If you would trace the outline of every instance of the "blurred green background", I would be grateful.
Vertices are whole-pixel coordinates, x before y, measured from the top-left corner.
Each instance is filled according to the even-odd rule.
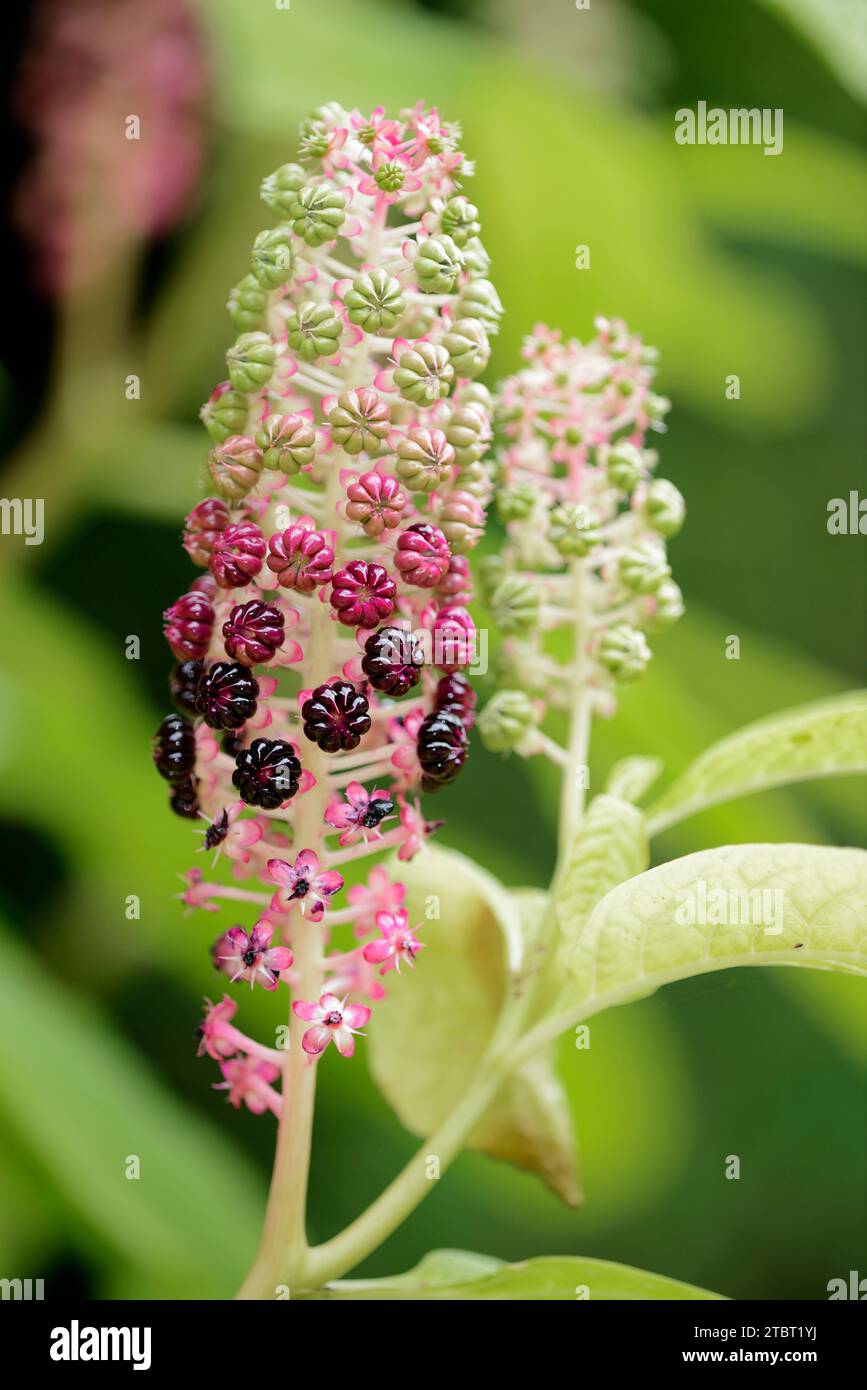
[[[48,1296],[230,1296],[255,1249],[274,1137],[272,1122],[229,1109],[192,1040],[202,994],[216,989],[207,954],[214,919],[181,916],[177,875],[191,863],[191,830],[169,815],[148,755],[148,737],[167,707],[160,611],[189,580],[178,527],[197,490],[205,437],[195,414],[222,372],[231,329],[223,304],[266,217],[257,197],[259,178],[292,156],[298,121],[318,103],[397,107],[423,98],[463,124],[494,279],[507,310],[488,379],[513,370],[522,337],[543,318],[585,337],[597,312],[622,316],[661,350],[660,389],[674,401],[659,469],[687,495],[689,522],[671,552],[689,616],[658,644],[652,672],[595,738],[593,787],[625,752],[659,753],[671,778],[705,744],[755,717],[863,682],[867,614],[863,538],[827,535],[827,500],[864,487],[865,7],[833,0],[595,0],[582,12],[569,0],[294,0],[285,12],[268,0],[203,0],[196,8],[212,73],[200,175],[185,219],[157,243],[133,235],[107,246],[87,287],[49,300],[28,285],[29,246],[14,230],[7,235],[7,290],[15,324],[0,369],[0,418],[7,448],[2,494],[46,498],[45,544],[1,538],[0,825],[3,847],[0,1090],[0,1275],[46,1278]],[[429,1247],[451,1245],[514,1259],[566,1251],[625,1261],[739,1297],[824,1298],[828,1280],[865,1267],[867,1009],[861,982],[807,972],[735,971],[692,981],[594,1021],[591,1051],[560,1057],[581,1137],[586,1204],[568,1211],[535,1180],[478,1156],[464,1156],[412,1219],[362,1269],[371,1275],[409,1268]],[[353,1065],[322,1064],[311,1195],[311,1235],[328,1236],[371,1199],[414,1148],[368,1080],[363,1047]],[[555,786],[544,768],[495,759],[477,745],[459,790],[449,795],[443,837],[511,884],[546,884],[554,853]],[[863,785],[845,778],[724,806],[673,830],[654,848],[664,858],[714,843],[767,839],[862,844],[867,813]],[[785,149],[677,147],[672,113],[703,98],[711,105],[784,108]],[[281,1019],[283,999],[244,997],[244,1025],[267,1034]],[[26,172],[34,144],[20,117],[11,127],[10,176]],[[7,62],[20,62],[32,39],[23,10]],[[128,158],[107,102],[102,147]],[[141,376],[141,401],[124,400],[127,374]],[[126,895],[141,895],[141,921],[125,919]],[[724,1180],[727,1155],[740,1155],[742,1179]],[[127,635],[141,636],[141,661],[125,660]],[[724,660],[727,635],[740,635],[741,660]],[[574,269],[576,244],[590,246],[590,270]],[[124,1160],[140,1155],[142,1179],[125,1179]],[[725,377],[740,376],[740,400],[726,400]]]

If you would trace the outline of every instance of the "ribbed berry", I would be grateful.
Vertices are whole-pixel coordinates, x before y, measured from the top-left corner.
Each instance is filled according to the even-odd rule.
[[[423,791],[436,792],[455,778],[466,760],[468,749],[468,738],[463,722],[456,714],[443,711],[437,711],[427,716],[419,727],[417,738],[417,754],[422,770],[421,786]]]
[[[283,613],[276,607],[257,600],[251,600],[233,608],[222,629],[226,652],[231,659],[249,666],[270,661],[285,640],[285,622]]]
[[[244,746],[243,739],[243,728],[236,731],[228,731],[224,733],[220,741],[220,748],[222,753],[235,759]]]
[[[178,661],[201,660],[206,656],[211,640],[215,615],[213,606],[209,598],[201,592],[188,592],[176,600],[163,614],[163,631],[172,653]]]
[[[194,563],[203,567],[207,566],[216,541],[221,532],[229,525],[230,515],[227,503],[220,498],[208,497],[199,503],[186,517],[183,538],[183,546],[189,556]]]
[[[156,769],[161,776],[171,782],[182,782],[188,779],[195,765],[196,753],[195,737],[192,724],[180,714],[172,713],[163,719],[152,740],[152,755]]]
[[[466,676],[458,671],[445,676],[438,682],[434,695],[434,707],[437,712],[455,714],[467,729],[471,728],[474,720],[473,712],[477,701],[477,695]]]
[[[273,811],[296,794],[301,774],[301,764],[292,745],[286,741],[258,738],[249,746],[238,751],[232,781],[246,804]]]
[[[183,781],[172,784],[169,805],[174,814],[186,819],[197,819],[199,812],[199,807],[197,787],[197,780],[192,776]]]
[[[377,538],[387,529],[394,529],[400,522],[408,501],[398,482],[394,477],[370,471],[361,475],[347,486],[346,517],[362,527],[368,537]]]
[[[333,573],[334,551],[327,534],[317,530],[311,517],[302,517],[283,532],[271,536],[269,542],[268,567],[277,574],[280,585],[304,593],[310,593],[318,586],[330,581]]]
[[[340,621],[347,626],[375,627],[389,617],[394,610],[397,585],[382,565],[361,560],[353,560],[334,576],[330,601]]]
[[[215,729],[232,730],[240,728],[255,712],[259,689],[258,683],[246,667],[237,663],[219,662],[213,664],[200,678],[197,694],[197,708],[208,726]]]
[[[323,751],[331,753],[356,748],[371,726],[368,701],[351,683],[343,680],[336,680],[316,688],[302,706],[303,730],[307,738],[316,743]]]
[[[448,568],[451,553],[445,536],[439,528],[429,523],[417,523],[407,528],[399,537],[394,561],[406,583],[425,588],[433,588],[441,582]]]
[[[465,555],[453,555],[449,561],[447,570],[435,589],[435,595],[442,603],[465,604],[470,600],[472,593],[469,561]]]
[[[204,668],[202,660],[190,660],[176,663],[172,668],[169,677],[169,689],[173,704],[185,716],[191,719],[197,714],[196,701],[198,683]]]
[[[267,550],[266,541],[259,527],[251,521],[241,521],[229,524],[217,537],[208,565],[218,585],[225,589],[246,586],[261,570]]]
[[[394,698],[402,696],[419,683],[423,658],[422,648],[410,631],[394,627],[384,627],[369,636],[365,644],[365,654],[362,660],[362,668],[373,688]]]

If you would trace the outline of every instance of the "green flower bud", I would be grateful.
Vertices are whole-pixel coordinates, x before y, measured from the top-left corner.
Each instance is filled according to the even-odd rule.
[[[670,579],[663,582],[652,596],[647,600],[648,616],[644,624],[650,632],[662,632],[674,625],[682,617],[685,610],[682,591],[675,581]]]
[[[558,504],[551,513],[549,532],[549,539],[559,554],[565,557],[585,557],[600,544],[601,539],[597,519],[586,505],[578,503]]]
[[[503,578],[491,595],[490,604],[495,624],[505,633],[528,633],[538,626],[541,601],[539,592],[530,580],[522,575],[512,574]]]
[[[209,475],[216,490],[222,497],[235,501],[242,499],[257,482],[263,467],[263,453],[252,438],[238,435],[229,437],[224,443],[214,448],[208,457],[207,464]]]
[[[314,362],[320,358],[334,356],[338,351],[343,328],[342,322],[328,303],[304,301],[286,319],[287,338],[290,346],[305,362]]]
[[[264,323],[267,304],[267,295],[258,279],[252,273],[245,276],[243,280],[230,291],[227,308],[235,328],[240,332],[250,332],[261,328]]]
[[[458,484],[461,489],[477,498],[487,502],[490,496],[492,488],[491,476],[485,463],[478,461],[460,467],[458,475]]]
[[[491,554],[480,557],[475,563],[474,569],[476,580],[476,586],[480,597],[484,603],[489,604],[492,596],[506,575],[506,563],[500,554]]]
[[[415,491],[431,492],[449,478],[454,460],[454,452],[440,431],[431,431],[422,427],[411,427],[406,438],[398,443],[395,471],[408,488]]]
[[[643,594],[654,594],[661,584],[670,578],[671,571],[666,558],[664,547],[656,541],[645,541],[626,550],[620,558],[618,565],[618,576],[622,584],[634,593]]]
[[[374,458],[381,453],[390,428],[390,413],[387,405],[370,387],[343,392],[327,416],[333,441],[352,456],[362,452]]]
[[[486,332],[481,322],[470,318],[463,318],[455,322],[443,340],[456,372],[460,377],[471,378],[478,376],[486,367],[490,357],[490,346]]]
[[[462,288],[456,310],[459,317],[468,317],[480,320],[490,334],[496,334],[504,311],[503,306],[493,284],[488,279],[480,279],[469,282]]]
[[[635,680],[644,673],[652,656],[650,649],[643,634],[626,623],[618,623],[604,634],[599,647],[599,661],[619,680],[625,682]]]
[[[417,405],[431,406],[449,394],[455,374],[445,347],[422,341],[401,355],[398,367],[394,374],[394,380],[404,398]]]
[[[486,277],[490,269],[490,258],[484,246],[478,236],[469,239],[463,249],[464,264],[467,271],[475,277]]]
[[[284,284],[291,275],[295,259],[291,229],[286,225],[261,231],[255,238],[251,255],[251,270],[254,277],[265,290],[273,290]]]
[[[648,393],[645,403],[645,409],[648,416],[651,420],[663,420],[665,416],[671,408],[671,400],[652,393]]]
[[[481,409],[470,403],[454,410],[445,428],[446,437],[454,449],[457,465],[462,468],[481,459],[487,450],[490,433],[490,427]]]
[[[386,335],[395,325],[405,310],[406,304],[399,281],[380,269],[374,269],[357,277],[344,297],[344,304],[347,309],[350,322],[367,332]]]
[[[219,388],[203,406],[198,414],[212,439],[219,444],[232,435],[242,434],[246,427],[248,411],[247,397],[235,390]]]
[[[289,163],[282,166],[263,180],[260,189],[261,198],[275,214],[281,217],[287,216],[296,195],[307,181],[307,173],[299,164]]]
[[[538,491],[530,482],[522,481],[499,489],[496,494],[496,508],[499,519],[505,524],[526,519],[530,516],[538,500]]]
[[[609,452],[606,465],[607,478],[611,485],[630,495],[636,485],[644,475],[645,471],[642,453],[635,445],[626,440],[613,446]]]
[[[429,238],[420,244],[414,262],[414,268],[419,287],[423,292],[433,294],[452,294],[457,289],[464,260],[462,253],[450,236],[442,236]]]
[[[303,238],[308,245],[315,248],[336,239],[346,216],[346,197],[343,192],[322,186],[303,187],[295,196],[290,206],[289,216],[295,233]]]
[[[491,752],[508,753],[516,750],[535,727],[537,720],[536,712],[529,696],[522,690],[505,689],[496,693],[483,709],[478,720],[478,729],[483,743]]]
[[[662,536],[669,538],[676,536],[682,528],[686,513],[684,498],[675,485],[664,479],[655,479],[649,485],[642,506],[643,513],[649,525]]]
[[[313,427],[305,417],[297,414],[269,416],[255,434],[255,442],[263,452],[264,467],[281,471],[291,477],[311,463],[315,456],[316,435]]]
[[[276,358],[276,347],[266,332],[249,332],[241,335],[229,350],[226,358],[230,381],[236,391],[250,394],[257,391],[270,380]]]
[[[476,546],[483,535],[485,518],[484,508],[476,497],[462,490],[452,490],[445,494],[437,513],[437,522],[447,539],[453,554],[466,554]]]
[[[450,199],[442,213],[440,221],[442,232],[451,238],[459,248],[465,246],[469,238],[478,237],[481,230],[478,209],[463,196],[458,195]]]

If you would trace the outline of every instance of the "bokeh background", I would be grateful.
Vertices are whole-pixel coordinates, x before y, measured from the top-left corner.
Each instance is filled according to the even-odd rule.
[[[298,121],[318,104],[407,106],[422,97],[462,123],[495,281],[508,311],[488,379],[513,370],[522,337],[541,318],[586,337],[595,313],[620,314],[661,350],[660,389],[674,400],[659,470],[686,493],[690,517],[671,554],[689,615],[658,643],[652,671],[595,739],[593,783],[625,752],[659,753],[671,778],[702,746],[754,717],[863,683],[866,627],[863,537],[827,535],[827,500],[863,486],[866,33],[861,0],[593,0],[587,12],[564,0],[294,0],[282,11],[271,0],[45,1],[7,16],[5,339],[0,360],[3,496],[45,497],[45,543],[0,538],[0,837],[4,867],[0,905],[0,1276],[45,1277],[49,1296],[229,1296],[255,1249],[273,1143],[272,1123],[228,1108],[192,1041],[201,995],[215,988],[207,953],[213,919],[181,916],[176,875],[190,864],[191,830],[170,816],[149,759],[149,735],[167,707],[160,611],[189,580],[178,527],[197,494],[205,435],[196,418],[233,335],[223,304],[267,215],[256,197],[260,177],[293,156]],[[362,1268],[370,1275],[407,1269],[429,1247],[451,1245],[513,1259],[568,1251],[628,1262],[739,1297],[824,1298],[827,1281],[865,1263],[867,1013],[862,982],[798,971],[732,971],[686,983],[594,1021],[591,1052],[560,1057],[581,1139],[586,1204],[568,1211],[533,1178],[467,1154],[404,1228]],[[352,1066],[327,1058],[321,1069],[311,1197],[312,1236],[326,1237],[369,1201],[415,1147],[368,1081],[363,1048]],[[545,884],[553,864],[555,795],[546,771],[476,749],[441,834],[511,884]],[[864,843],[864,783],[843,779],[754,798],[709,812],[672,831],[655,848],[663,858],[715,843],[761,839]],[[785,153],[676,146],[672,113],[698,102],[785,109]],[[247,999],[245,1021],[270,1032],[283,999]],[[124,118],[141,116],[141,141],[123,139]],[[741,1180],[724,1180],[726,1155],[741,1156]],[[141,895],[141,921],[125,919],[126,895]],[[574,269],[576,243],[591,247],[590,270]],[[123,1177],[128,1154],[141,1156],[141,1181]],[[727,635],[741,637],[741,660],[724,660]],[[141,660],[125,659],[128,635],[141,637]],[[140,376],[141,400],[125,399],[125,379]],[[729,373],[741,377],[740,400],[724,395]]]

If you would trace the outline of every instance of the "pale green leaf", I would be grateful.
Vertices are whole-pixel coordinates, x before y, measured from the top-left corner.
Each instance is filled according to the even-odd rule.
[[[803,36],[820,55],[841,84],[859,101],[867,102],[867,8],[862,0],[760,0],[764,5]]]
[[[404,1125],[416,1135],[430,1134],[455,1107],[483,1058],[504,1009],[520,1009],[537,982],[544,954],[539,948],[538,929],[547,897],[533,889],[511,896],[492,878],[455,851],[430,847],[401,870],[412,924],[423,921],[432,909],[439,915],[426,922],[420,936],[426,943],[414,973],[390,979],[388,996],[377,1008],[376,1028],[370,1030],[369,1055],[372,1074]],[[579,1201],[574,1138],[568,1104],[550,1055],[542,1052],[511,1078],[470,1140],[470,1147],[537,1173],[568,1203]]]
[[[0,1010],[8,1038],[15,1038],[15,1062],[0,1068],[0,1112],[41,1173],[106,1249],[116,1252],[131,1272],[130,1288],[161,1297],[229,1297],[253,1253],[264,1194],[255,1170],[206,1121],[198,1119],[158,1083],[139,1057],[101,1018],[97,1011],[56,982],[10,936],[2,936],[3,969],[0,973]],[[127,1178],[125,1167],[131,1155],[140,1160],[140,1178]],[[202,1061],[204,1083],[214,1078],[214,1063]]]
[[[733,798],[798,781],[833,775],[867,771],[867,691],[858,690],[777,714],[742,729],[704,752],[647,811],[648,825],[652,835],[701,810]]]
[[[465,1252],[444,1250],[429,1253],[412,1272],[377,1280],[350,1280],[330,1284],[309,1296],[319,1300],[408,1300],[575,1301],[718,1300],[720,1295],[649,1272],[601,1260],[566,1256],[541,1257],[510,1265],[488,1257]]]
[[[560,932],[567,950],[582,930],[595,904],[617,885],[641,872],[649,864],[647,838],[642,814],[629,802],[607,794],[600,794],[590,804],[578,827],[566,859],[564,871],[556,893],[555,905]]]
[[[663,764],[660,758],[639,756],[631,756],[620,760],[611,770],[608,776],[605,789],[609,795],[631,803],[638,803],[663,771]]]
[[[797,845],[736,845],[690,855],[653,869],[621,885],[602,900],[568,954],[567,966],[578,988],[572,999],[582,1017],[650,992],[671,981],[734,966],[780,964],[867,973],[867,851]]]

